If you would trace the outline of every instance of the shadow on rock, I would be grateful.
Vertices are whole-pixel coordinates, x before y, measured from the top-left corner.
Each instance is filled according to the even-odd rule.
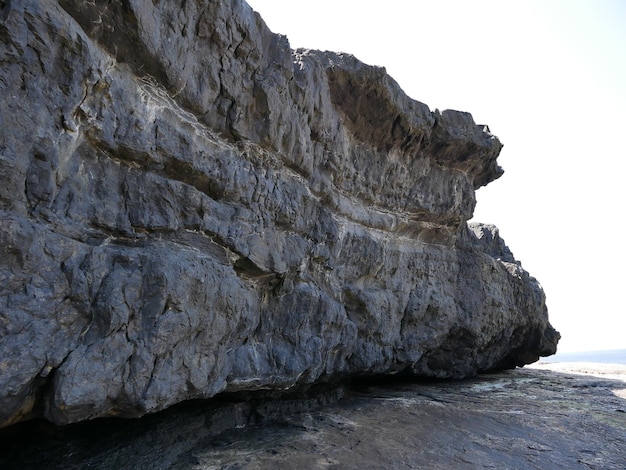
[[[621,380],[528,368],[481,375],[473,379],[454,381],[425,381],[404,378],[356,381],[349,385],[327,386],[277,398],[255,394],[223,396],[203,402],[191,402],[139,420],[101,420],[64,427],[32,422],[4,430],[2,438],[5,448],[0,461],[2,468],[97,468],[315,468],[326,466],[341,468],[474,468],[492,467],[516,469],[579,468],[623,469],[626,462],[626,380]]]

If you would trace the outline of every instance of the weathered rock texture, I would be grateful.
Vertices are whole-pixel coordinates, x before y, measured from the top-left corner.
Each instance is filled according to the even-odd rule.
[[[4,452],[0,452],[0,467],[4,470],[162,469],[181,470],[239,469],[243,470],[308,469],[435,469],[456,470],[479,469],[519,470],[624,470],[626,466],[626,366],[613,365],[609,368],[594,369],[598,364],[571,365],[574,373],[525,368],[486,374],[460,381],[432,381],[410,380],[360,381],[348,386],[288,394],[276,400],[265,400],[254,393],[244,401],[216,399],[183,404],[136,420],[98,420],[60,427],[36,421],[0,430]],[[581,374],[583,370],[598,376]]]
[[[0,423],[6,425],[38,415],[60,424],[104,416],[139,416],[190,398],[207,398],[223,391],[288,388],[353,375],[406,372],[435,377],[464,377],[486,370],[522,365],[554,352],[559,335],[549,326],[542,288],[517,263],[492,226],[466,225],[475,206],[474,190],[502,175],[495,161],[502,145],[467,113],[430,111],[428,107],[407,97],[382,68],[368,66],[347,55],[290,49],[286,38],[272,33],[244,1],[100,0],[1,0],[0,5],[0,237]]]

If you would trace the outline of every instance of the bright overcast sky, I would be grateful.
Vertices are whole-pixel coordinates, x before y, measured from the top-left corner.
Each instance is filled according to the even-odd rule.
[[[626,1],[616,0],[526,0],[522,1],[406,0],[369,1],[345,0],[249,0],[249,4],[260,13],[272,31],[286,35],[293,46],[352,53],[365,63],[384,66],[410,97],[427,104],[432,109],[456,109],[471,112],[478,124],[487,124],[505,145],[498,162],[506,170],[503,177],[478,191],[478,206],[473,220],[495,224],[516,257],[545,289],[552,324],[563,334],[559,350],[626,349],[626,249],[621,247],[624,231],[626,160]]]

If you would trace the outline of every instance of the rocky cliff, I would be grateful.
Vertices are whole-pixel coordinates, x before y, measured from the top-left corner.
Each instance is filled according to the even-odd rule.
[[[0,0],[0,319],[0,423],[5,426],[37,415],[61,424],[105,416],[140,416],[188,399],[207,398],[224,391],[277,390],[358,375],[404,373],[438,377],[465,377],[483,371],[526,364],[555,351],[558,335],[549,324],[542,287],[515,260],[493,226],[467,225],[475,205],[474,190],[502,175],[496,161],[501,145],[485,126],[476,126],[470,114],[454,111],[437,112],[407,97],[383,68],[369,66],[346,54],[290,49],[287,38],[270,32],[259,16],[243,1],[100,0]]]

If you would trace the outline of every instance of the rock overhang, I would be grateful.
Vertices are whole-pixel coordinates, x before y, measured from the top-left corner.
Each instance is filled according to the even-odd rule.
[[[0,382],[3,425],[40,415],[60,424],[103,416],[139,416],[190,398],[206,398],[222,391],[288,387],[346,376],[404,371],[425,376],[461,377],[496,368],[517,366],[553,352],[559,337],[548,323],[544,293],[491,229],[467,227],[475,206],[474,190],[502,175],[496,161],[501,145],[485,126],[477,126],[468,113],[431,110],[408,97],[382,68],[365,65],[350,55],[290,49],[285,37],[274,35],[244,2],[154,2],[134,0],[117,9],[70,0],[50,2],[31,0],[2,6],[3,87],[0,172],[6,183],[1,189],[3,297]]]

